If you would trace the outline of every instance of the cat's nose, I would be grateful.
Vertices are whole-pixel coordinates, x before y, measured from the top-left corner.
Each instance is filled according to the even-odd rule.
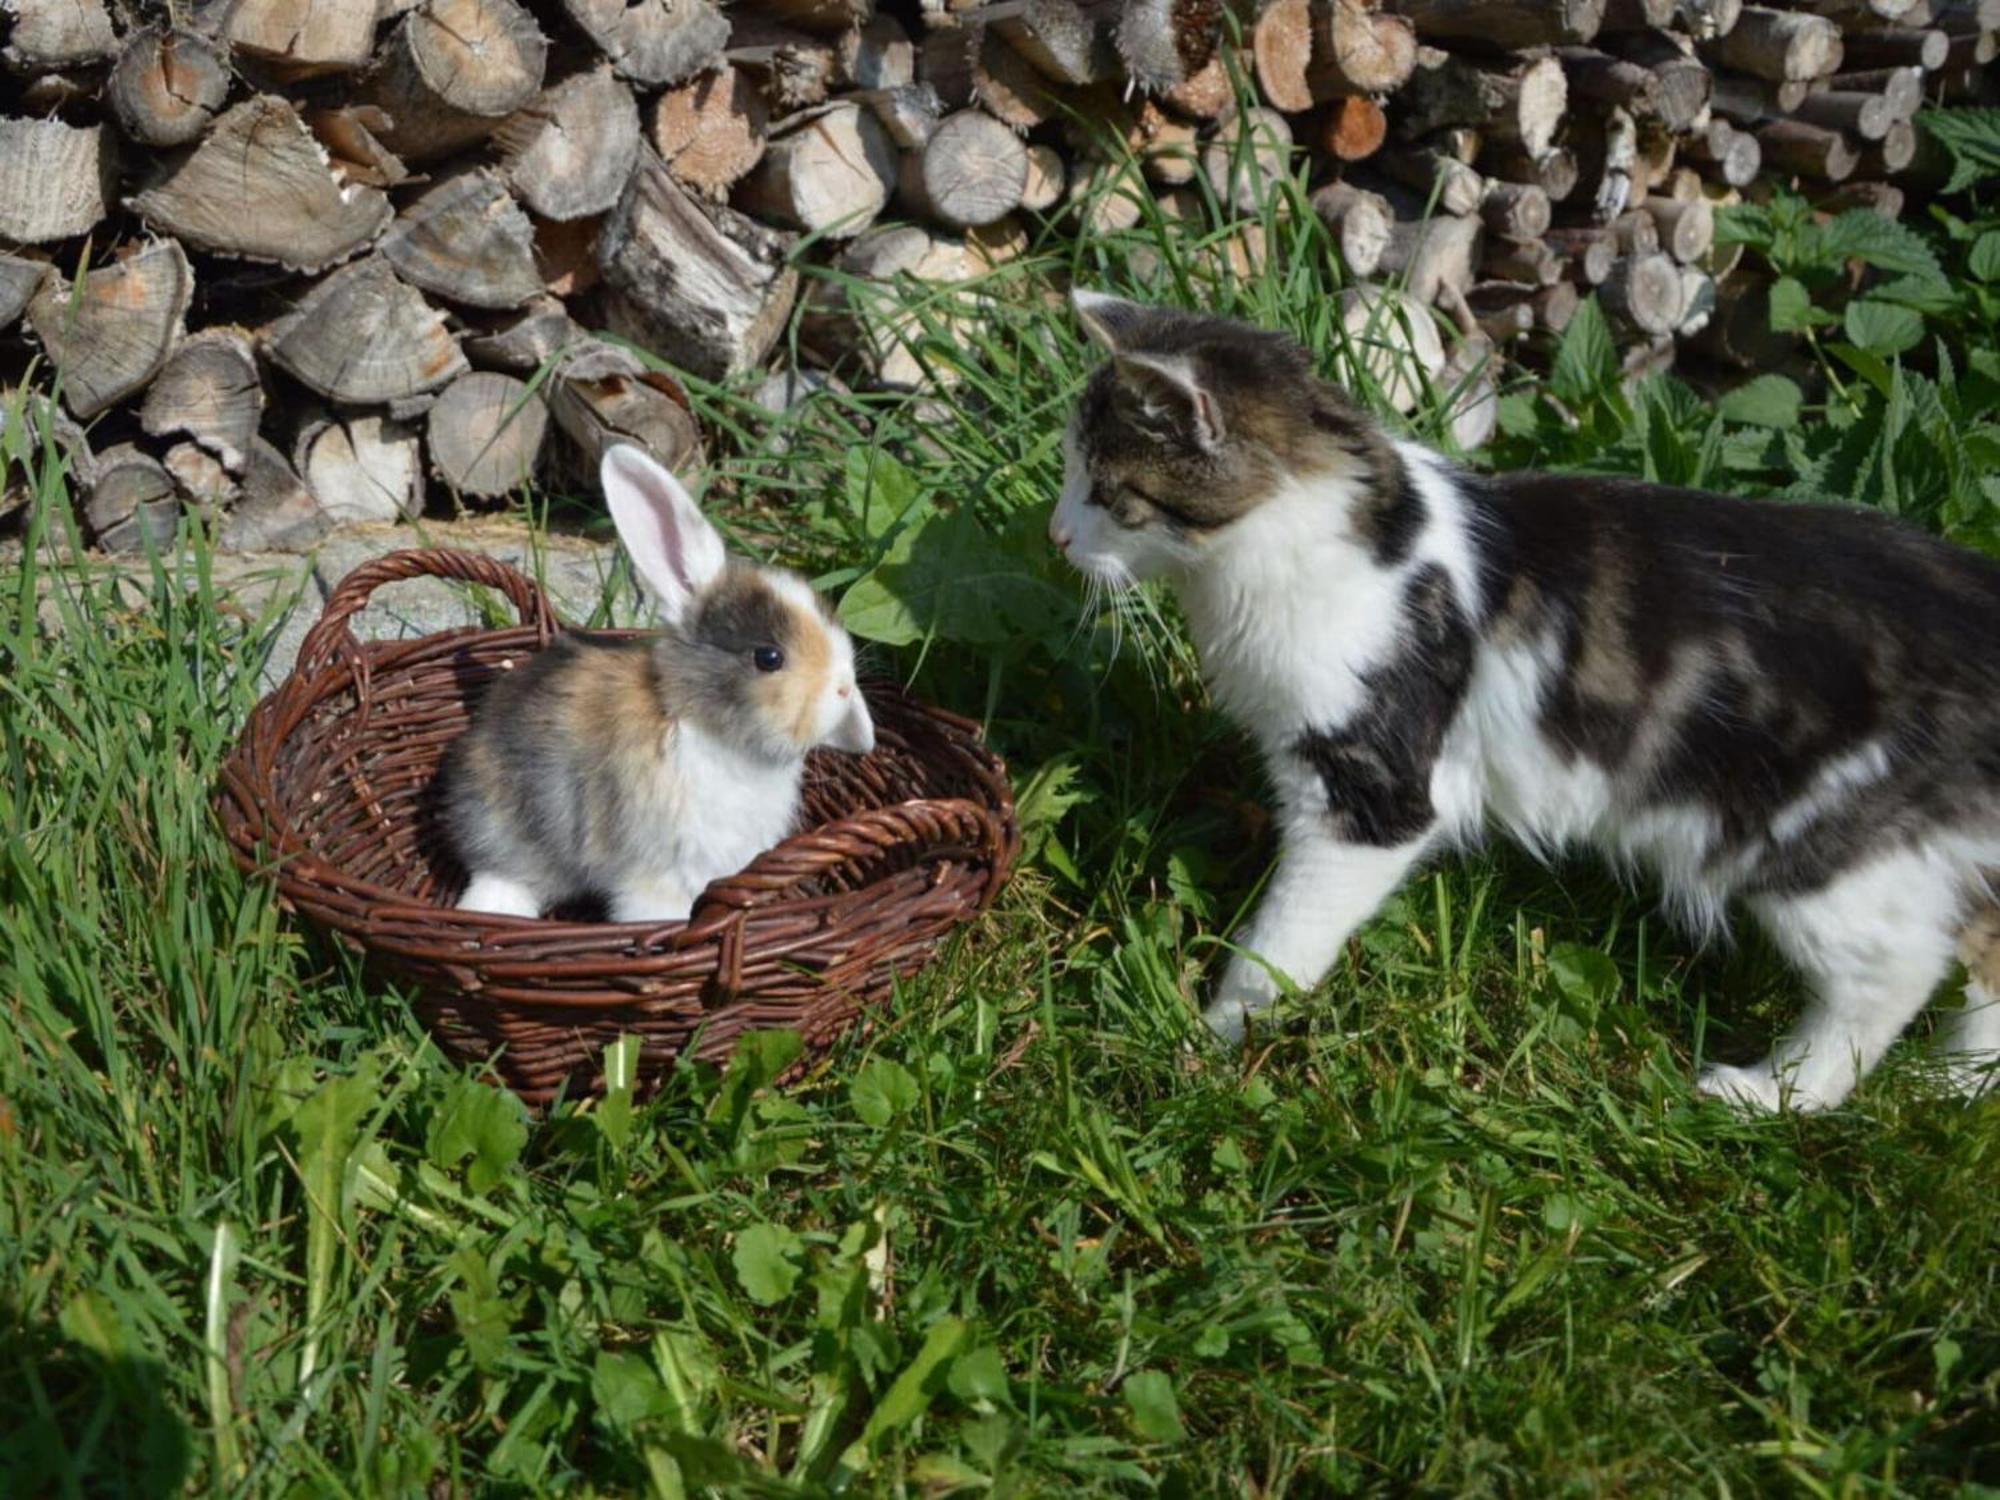
[[[1052,519],[1049,529],[1049,536],[1051,541],[1058,549],[1066,552],[1071,544],[1072,536],[1068,528],[1061,525]]]

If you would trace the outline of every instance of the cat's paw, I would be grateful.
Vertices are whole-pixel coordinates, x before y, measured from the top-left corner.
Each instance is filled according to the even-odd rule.
[[[1217,1042],[1228,1047],[1240,1046],[1244,1036],[1250,1009],[1241,1000],[1217,998],[1204,1010],[1202,1020]]]
[[[1232,1047],[1241,1044],[1250,1018],[1269,1007],[1278,996],[1279,988],[1267,967],[1238,957],[1231,960],[1203,1015],[1204,1022],[1220,1043]]]
[[[1779,1078],[1764,1065],[1749,1068],[1727,1065],[1711,1065],[1698,1076],[1695,1086],[1698,1093],[1721,1100],[1746,1113],[1776,1113],[1784,1103]]]

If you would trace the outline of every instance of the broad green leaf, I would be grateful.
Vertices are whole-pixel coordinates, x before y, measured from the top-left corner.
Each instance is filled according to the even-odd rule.
[[[448,1294],[454,1323],[476,1368],[491,1373],[501,1368],[507,1352],[510,1335],[519,1310],[518,1299],[503,1296],[485,1257],[468,1247],[453,1254],[449,1263],[458,1275],[459,1284]]]
[[[1842,323],[1848,338],[1858,347],[1886,356],[1900,354],[1915,347],[1923,340],[1923,319],[1913,309],[1867,299],[1859,299],[1847,304]]]
[[[1974,244],[1968,256],[1968,267],[1973,275],[1982,281],[1991,282],[2000,281],[2000,230],[1993,230],[1982,234]]]
[[[850,1086],[850,1099],[856,1114],[866,1123],[880,1128],[915,1106],[919,1098],[917,1080],[906,1068],[891,1059],[876,1057],[868,1060],[858,1071]]]
[[[1757,204],[1742,203],[1725,206],[1715,213],[1715,242],[1725,245],[1739,243],[1761,251],[1770,249],[1776,241],[1776,231],[1773,216],[1769,210]]]
[[[995,646],[1044,635],[1074,615],[1074,596],[1058,589],[963,507],[948,514],[931,516],[904,529],[883,561],[848,590],[840,605],[841,621],[857,636],[893,645],[906,645],[933,638],[961,644]]]
[[[919,1351],[908,1366],[900,1372],[870,1414],[859,1438],[842,1454],[842,1465],[857,1472],[866,1466],[883,1435],[910,1424],[928,1408],[937,1390],[943,1385],[949,1365],[965,1341],[969,1326],[958,1318],[945,1317],[932,1324]]]
[[[598,1415],[615,1430],[627,1431],[664,1410],[668,1404],[667,1394],[650,1364],[640,1355],[632,1352],[600,1350],[594,1358],[591,1374],[591,1393]]]
[[[1135,1429],[1147,1440],[1165,1443],[1178,1442],[1186,1436],[1172,1380],[1163,1371],[1136,1371],[1123,1384],[1123,1395]]]
[[[1781,429],[1795,427],[1798,422],[1803,395],[1797,383],[1783,375],[1765,374],[1756,377],[1724,395],[1718,404],[1719,413],[1726,419],[1764,427]]]
[[[846,456],[845,483],[848,499],[866,535],[877,540],[887,536],[908,516],[921,497],[921,485],[905,465],[892,454],[877,448],[854,448]]]
[[[1016,794],[1016,819],[1024,835],[1042,832],[1059,824],[1070,809],[1091,800],[1095,793],[1079,785],[1080,768],[1075,756],[1065,754],[1055,757],[1038,768]]]
[[[1563,402],[1577,406],[1592,400],[1606,385],[1617,382],[1620,366],[1619,354],[1608,322],[1594,296],[1581,303],[1564,332],[1551,370],[1550,388]]]
[[[373,1058],[365,1058],[351,1075],[330,1078],[301,1103],[290,1122],[297,1142],[297,1164],[306,1203],[306,1333],[299,1364],[298,1381],[303,1388],[317,1370],[319,1338],[337,1274],[342,1207],[341,1198],[346,1166],[362,1121],[380,1100],[379,1069]]]
[[[1953,159],[1954,171],[1942,191],[1946,194],[1956,193],[1989,177],[2000,175],[2000,108],[1968,108],[1944,110],[1927,110],[1918,115],[1919,122]]]
[[[1613,999],[1619,992],[1621,981],[1617,965],[1601,950],[1572,943],[1560,943],[1551,948],[1548,955],[1549,970],[1559,989],[1572,1000],[1589,1004],[1599,1004]]]
[[[1007,1403],[1010,1387],[1005,1365],[999,1350],[990,1344],[961,1353],[953,1362],[948,1379],[948,1386],[954,1396],[967,1403],[983,1400],[998,1404]]]
[[[1829,253],[1842,259],[1855,258],[1883,270],[1934,281],[1943,281],[1942,271],[1930,243],[1908,227],[1866,209],[1852,209],[1839,214],[1821,228],[1821,244]]]
[[[739,1233],[732,1255],[732,1262],[745,1292],[756,1302],[766,1305],[774,1304],[789,1296],[798,1283],[802,1269],[799,1259],[803,1252],[803,1245],[797,1234],[785,1226],[760,1222]]]
[[[1827,316],[1813,308],[1810,291],[1794,277],[1785,276],[1775,281],[1768,291],[1770,326],[1775,332],[1800,331],[1827,320]]]
[[[524,1107],[513,1093],[462,1075],[449,1084],[444,1100],[431,1120],[425,1147],[430,1160],[445,1172],[455,1171],[467,1157],[473,1158],[465,1173],[466,1186],[474,1193],[485,1193],[515,1164],[527,1142],[528,1130]]]

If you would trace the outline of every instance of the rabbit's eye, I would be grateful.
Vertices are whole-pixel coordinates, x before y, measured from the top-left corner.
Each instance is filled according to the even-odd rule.
[[[778,671],[783,667],[785,658],[782,650],[774,646],[763,646],[756,649],[753,655],[754,664],[759,671],[768,673]]]

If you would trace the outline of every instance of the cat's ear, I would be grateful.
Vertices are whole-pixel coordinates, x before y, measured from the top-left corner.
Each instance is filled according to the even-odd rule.
[[[1113,361],[1123,383],[1137,396],[1149,412],[1185,434],[1201,449],[1213,452],[1223,441],[1224,428],[1220,406],[1212,390],[1204,383],[1192,360],[1184,355],[1168,355],[1135,352],[1116,354]]]
[[[1142,304],[1078,287],[1072,289],[1071,300],[1080,325],[1090,341],[1106,352],[1115,355],[1130,347],[1139,325],[1149,312]]]

